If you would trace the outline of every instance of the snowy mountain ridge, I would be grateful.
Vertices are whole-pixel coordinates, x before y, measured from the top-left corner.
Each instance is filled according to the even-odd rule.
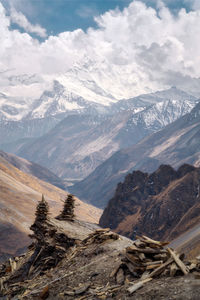
[[[143,111],[136,114],[133,114],[132,118],[129,121],[129,126],[131,126],[131,123],[136,124],[134,125],[143,124],[143,128],[150,129],[156,131],[164,127],[173,122],[182,116],[191,111],[198,101],[184,100],[170,100],[163,101],[155,104],[150,107],[147,108]]]
[[[49,168],[62,178],[70,181],[71,179],[78,180],[85,178],[88,175],[97,167],[116,152],[126,147],[129,147],[139,142],[145,137],[155,132],[160,130],[167,125],[178,119],[190,111],[195,105],[197,100],[183,100],[166,100],[151,105],[139,112],[134,109],[124,110],[120,103],[120,111],[111,115],[94,116],[81,114],[77,115],[72,115],[65,118],[46,134],[30,143],[24,144],[17,148],[15,154],[38,163]],[[99,119],[98,123],[94,121]],[[6,151],[8,148],[2,148]]]
[[[10,80],[10,87],[8,95],[4,91],[0,93],[0,121],[19,121],[25,119],[43,118],[71,112],[74,113],[84,113],[111,114],[125,110],[133,110],[135,113],[140,111],[155,103],[162,102],[165,100],[176,100],[194,102],[196,98],[174,87],[167,90],[138,96],[127,100],[123,99],[120,100],[107,93],[104,89],[97,85],[96,81],[83,78],[76,78],[76,70],[74,69],[70,74],[61,76],[56,80],[44,91],[40,97],[32,98],[38,93],[40,77],[34,76],[30,76],[26,75],[13,77]],[[21,91],[22,96],[19,96],[19,90],[21,86],[22,93]],[[30,96],[28,93],[30,90]]]

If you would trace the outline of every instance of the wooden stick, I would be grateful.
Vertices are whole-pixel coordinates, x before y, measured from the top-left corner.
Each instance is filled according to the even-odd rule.
[[[183,273],[186,275],[190,272],[189,271],[188,269],[184,264],[175,253],[172,249],[168,248],[167,249],[167,250],[170,254],[171,256],[174,260]]]
[[[167,262],[164,263],[148,275],[150,276],[148,277],[153,277],[159,275],[169,264],[173,263],[174,259],[173,258],[169,258],[167,261]]]
[[[155,265],[159,265],[163,263],[163,261],[161,260],[159,261],[155,261],[144,263],[142,264],[145,266]]]
[[[141,288],[144,284],[152,280],[152,278],[149,278],[145,279],[136,283],[135,283],[131,286],[128,288],[128,292],[131,294],[132,294],[137,290]]]
[[[147,248],[149,247],[145,248],[137,248],[137,247],[133,245],[131,246],[126,248],[126,251],[131,253],[132,252],[138,252],[148,254],[155,254],[166,253],[166,250],[162,249],[157,249]]]
[[[147,278],[149,278],[150,272],[151,271],[145,271],[142,275],[140,279],[143,280]]]
[[[157,265],[150,265],[146,267],[146,270],[149,270],[157,268],[161,266],[161,264]]]
[[[163,242],[154,240],[144,235],[142,235],[142,237],[145,241],[146,242],[154,244],[161,246],[164,246],[169,244],[169,242]]]

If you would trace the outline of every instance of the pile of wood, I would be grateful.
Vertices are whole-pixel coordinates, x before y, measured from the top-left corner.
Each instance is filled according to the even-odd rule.
[[[116,279],[117,283],[123,284],[127,270],[130,274],[136,278],[140,278],[140,280],[133,285],[128,289],[131,294],[147,282],[158,276],[168,276],[183,275],[187,275],[190,271],[197,270],[199,267],[198,263],[191,262],[183,263],[184,254],[178,254],[173,250],[166,247],[169,243],[167,242],[162,242],[153,240],[145,236],[137,237],[132,246],[126,248],[125,251],[124,257],[122,258],[122,262],[119,266],[113,273]]]
[[[125,259],[124,261],[128,266],[132,266],[131,270],[134,270],[134,274],[137,276],[150,277],[154,277],[163,273],[166,275],[174,276],[179,270],[186,275],[189,271],[188,267],[182,262],[184,255],[179,255],[175,253],[176,252],[169,248],[163,248],[169,243],[163,242],[153,240],[145,236],[141,236],[130,247],[126,248]]]
[[[25,255],[20,255],[22,256],[18,257],[11,258],[7,261],[1,264],[0,267],[0,300],[1,298],[1,292],[9,289],[7,287],[7,284],[4,283],[11,277],[14,272],[22,266]]]
[[[96,244],[102,243],[107,240],[115,240],[119,239],[119,235],[117,233],[111,232],[109,228],[104,228],[106,229],[98,229],[92,233],[88,235],[88,237],[82,242],[84,245],[88,245],[94,243],[98,243]]]

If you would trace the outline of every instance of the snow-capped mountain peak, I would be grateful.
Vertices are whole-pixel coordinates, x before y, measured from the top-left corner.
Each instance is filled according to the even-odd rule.
[[[89,111],[95,113],[99,112],[109,114],[125,110],[131,110],[135,113],[145,109],[153,104],[157,104],[164,101],[169,100],[185,101],[193,102],[197,99],[174,87],[167,90],[142,95],[126,100],[118,100],[127,95],[121,90],[119,94],[116,86],[120,86],[117,80],[119,74],[115,76],[110,69],[110,77],[108,70],[104,70],[104,64],[101,69],[97,63],[85,62],[84,66],[77,65],[63,75],[58,76],[56,80],[46,79],[45,80],[35,74],[25,74],[6,77],[9,82],[9,87],[6,93],[3,89],[0,94],[0,120],[18,121],[24,119],[31,119],[40,118],[73,112],[79,113]],[[171,111],[168,118],[175,112]],[[46,80],[50,83],[46,87]],[[189,110],[188,102],[185,104]],[[41,94],[41,88],[44,88]],[[159,106],[153,109],[159,109]],[[170,108],[170,103],[167,104]]]

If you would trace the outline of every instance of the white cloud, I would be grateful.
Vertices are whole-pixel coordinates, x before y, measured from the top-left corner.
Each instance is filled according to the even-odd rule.
[[[200,1],[198,0],[190,0],[192,3],[192,7],[194,10],[199,9],[200,9]]]
[[[24,15],[20,12],[19,12],[14,8],[12,6],[11,11],[10,18],[11,22],[16,24],[20,26],[22,28],[27,32],[32,33],[34,33],[39,36],[43,38],[44,38],[47,36],[46,29],[43,28],[39,25],[38,24],[34,25],[29,22],[25,15]]]
[[[128,98],[139,94],[166,88],[172,85],[176,85],[180,88],[200,93],[200,61],[199,57],[200,49],[199,37],[200,33],[200,10],[192,11],[188,13],[183,9],[175,17],[165,6],[161,5],[159,12],[139,1],[135,1],[122,11],[117,9],[108,12],[96,18],[98,29],[90,29],[85,33],[81,29],[71,32],[64,32],[56,36],[50,36],[43,42],[39,42],[31,37],[28,33],[21,33],[16,30],[11,30],[9,26],[10,21],[2,5],[0,3],[0,71],[11,69],[12,75],[23,74],[38,74],[46,80],[54,79],[64,74],[71,80],[70,88],[80,83],[76,80],[80,76],[82,81],[87,79],[89,83],[95,81],[107,94],[111,94],[117,98]],[[0,77],[0,86],[5,85],[4,92],[6,89],[5,78]]]

